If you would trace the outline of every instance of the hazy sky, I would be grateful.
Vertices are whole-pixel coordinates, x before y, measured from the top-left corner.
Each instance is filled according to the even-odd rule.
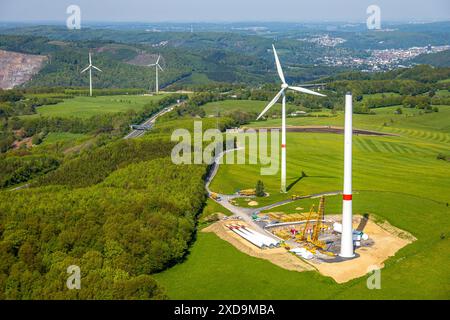
[[[355,21],[364,22],[367,16],[366,11],[367,5],[376,4],[381,7],[381,18],[387,21],[440,20],[450,20],[450,0],[444,0],[302,0],[0,0],[0,21],[15,21],[46,20],[65,21],[67,16],[66,9],[69,4],[80,5],[83,21],[135,21],[150,22],[173,21],[183,22],[246,21]]]

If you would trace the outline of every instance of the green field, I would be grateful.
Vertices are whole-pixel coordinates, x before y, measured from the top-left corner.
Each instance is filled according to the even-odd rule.
[[[229,112],[238,111],[244,111],[250,113],[260,113],[269,102],[264,101],[250,100],[225,100],[223,101],[211,102],[201,107],[205,110],[207,116],[210,115],[217,115],[217,113],[223,114]],[[282,104],[278,103],[270,109],[274,111],[281,113],[281,105]],[[296,110],[304,110],[304,108],[290,104],[287,104],[287,108],[293,108]]]
[[[266,261],[247,256],[213,234],[200,233],[186,262],[158,275],[158,280],[168,288],[169,297],[176,299],[307,299],[330,298],[334,299],[355,298],[363,299],[450,298],[450,285],[447,280],[450,273],[450,210],[448,206],[450,199],[450,163],[436,158],[438,153],[448,154],[450,150],[450,106],[441,106],[438,113],[421,114],[417,109],[404,109],[402,115],[393,114],[396,107],[376,109],[376,115],[354,115],[354,127],[392,133],[396,136],[354,136],[353,167],[354,211],[358,213],[369,213],[413,234],[418,240],[404,248],[387,261],[382,273],[382,290],[370,290],[366,289],[366,276],[341,285],[315,272],[305,272],[301,273],[284,270]],[[238,189],[253,187],[258,179],[262,179],[270,196],[256,200],[262,205],[275,202],[295,194],[308,194],[342,189],[343,157],[343,136],[336,134],[314,133],[287,133],[287,184],[292,186],[287,195],[279,193],[279,174],[272,176],[260,176],[260,165],[222,165],[211,185],[211,190],[230,194]],[[339,113],[336,117],[324,118],[305,117],[288,119],[289,125],[343,125],[343,114]],[[295,212],[295,208],[300,206],[306,209],[317,200],[302,200],[277,208],[276,211]],[[326,213],[340,213],[341,197],[328,197]],[[266,126],[279,125],[279,118],[267,121],[254,123],[249,126]],[[302,169],[308,176],[299,180]]]
[[[165,95],[151,96],[123,95],[116,95],[114,96],[97,96],[92,97],[80,96],[69,99],[66,99],[62,102],[55,105],[39,106],[41,107],[36,108],[37,114],[25,117],[47,116],[50,117],[72,117],[87,118],[97,114],[110,113],[125,112],[129,110],[139,111],[148,103],[152,101],[157,101]]]
[[[316,272],[297,272],[285,270],[267,261],[248,256],[213,234],[200,232],[185,262],[157,275],[157,280],[166,287],[170,298],[175,299],[351,299],[450,299],[450,285],[447,280],[450,269],[450,249],[449,236],[450,210],[445,204],[403,194],[376,192],[366,192],[355,197],[354,206],[356,212],[369,212],[386,219],[395,225],[414,234],[418,240],[399,251],[395,257],[389,259],[381,273],[381,290],[369,290],[366,286],[367,277],[362,277],[343,284],[338,284],[331,278],[323,276]],[[335,200],[327,201],[328,212],[338,211],[340,199],[335,197]],[[298,201],[297,205],[307,207],[310,201]],[[447,238],[440,239],[443,232]]]
[[[43,147],[57,143],[74,143],[81,142],[88,138],[89,138],[89,136],[84,134],[79,134],[67,132],[62,132],[58,133],[54,132],[48,133],[39,147]]]
[[[393,131],[405,135],[395,136],[366,136],[360,135],[354,137],[354,158],[353,163],[354,169],[353,182],[355,190],[372,190],[395,191],[400,190],[410,194],[424,196],[431,199],[441,201],[449,201],[448,192],[442,192],[450,190],[450,181],[447,177],[449,172],[449,163],[435,158],[438,153],[448,153],[450,139],[449,134],[442,130],[428,131],[424,129],[436,122],[435,127],[445,127],[446,122],[442,115],[447,114],[450,119],[450,107],[443,108],[443,112],[407,118],[401,118],[405,122],[410,122],[407,127],[404,123],[403,129],[388,127]],[[343,139],[341,135],[320,133],[288,133],[287,140],[287,185],[293,183],[300,178],[302,169],[308,176],[295,183],[290,190],[288,194],[308,194],[317,192],[338,190],[342,188]],[[232,193],[239,189],[254,187],[258,178],[262,179],[271,197],[260,199],[269,203],[284,196],[279,194],[279,174],[272,176],[260,176],[260,167],[256,165],[230,165],[222,165],[216,177],[210,186],[212,190],[222,193]],[[417,123],[418,129],[412,129],[412,125]],[[361,115],[367,118],[379,116]]]
[[[438,134],[443,142],[450,142],[450,123],[448,120],[450,117],[450,106],[437,106],[440,112],[429,113],[425,113],[421,110],[417,109],[402,108],[404,114],[394,114],[394,112],[399,106],[388,107],[373,109],[376,113],[376,115],[354,114],[353,119],[353,128],[374,130],[389,133],[410,135],[414,137],[431,138],[436,141],[437,136],[431,137],[433,133]],[[287,118],[287,125],[293,125],[297,126],[308,125],[326,125],[339,126],[343,127],[344,123],[343,113],[339,112],[336,116],[329,113],[329,117],[307,117]],[[248,127],[273,126],[281,126],[281,119],[270,119],[270,120],[259,122],[254,122]],[[422,131],[428,131],[428,137],[426,133]]]
[[[438,90],[436,93],[437,96],[444,97],[449,97],[450,95],[450,91],[448,90]]]

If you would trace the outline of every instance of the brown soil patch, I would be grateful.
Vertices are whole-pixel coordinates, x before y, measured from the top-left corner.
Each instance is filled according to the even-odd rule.
[[[290,253],[285,249],[281,247],[272,249],[260,249],[236,234],[225,226],[226,224],[230,224],[230,221],[219,221],[202,230],[202,232],[213,232],[222,239],[228,242],[240,251],[249,255],[255,257],[267,260],[285,269],[293,271],[310,271],[315,269],[312,266]],[[246,224],[239,220],[239,224]]]
[[[91,139],[78,145],[73,146],[68,148],[63,151],[64,154],[76,153],[80,153],[83,149],[86,149],[92,147],[94,144],[94,139]]]
[[[207,216],[202,218],[201,220],[207,222],[214,222],[219,220],[227,216],[224,213],[220,212],[215,212],[213,213],[212,213]]]
[[[156,62],[158,58],[158,55],[144,52],[141,52],[132,59],[127,61],[126,63],[134,65],[143,66],[147,66]]]
[[[379,225],[369,219],[366,224],[363,230],[374,243],[371,247],[360,247],[354,251],[360,256],[351,260],[332,263],[319,262],[315,261],[311,262],[321,274],[332,277],[336,282],[341,283],[363,276],[369,272],[369,266],[375,266],[379,268],[384,267],[384,261],[395,254],[400,249],[416,240],[414,236],[389,224],[387,221]],[[357,228],[361,221],[362,216],[354,216],[353,223],[354,228]]]
[[[26,145],[27,148],[32,148],[32,137],[28,137],[21,140],[17,140],[13,142],[12,147],[14,149],[18,149],[24,145]]]
[[[310,260],[307,262],[290,253],[282,247],[274,249],[260,249],[255,246],[228,229],[225,225],[230,223],[230,221],[218,221],[202,230],[202,232],[213,232],[239,250],[251,256],[267,260],[285,269],[298,272],[314,270],[319,271],[322,275],[331,277],[338,283],[344,283],[353,279],[364,276],[370,271],[369,267],[375,266],[379,268],[384,267],[384,261],[390,257],[395,255],[397,251],[416,240],[414,236],[385,222],[377,224],[370,219],[366,221],[363,231],[369,235],[369,239],[373,241],[372,246],[360,247],[354,251],[359,255],[355,259],[338,262],[324,262],[317,259]],[[354,216],[353,225],[355,229],[360,225],[362,216]],[[326,216],[332,220],[340,222],[340,216]],[[242,221],[239,221],[240,224],[247,224]]]

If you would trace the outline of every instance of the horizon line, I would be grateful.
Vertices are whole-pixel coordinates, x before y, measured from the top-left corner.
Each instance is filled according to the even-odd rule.
[[[288,20],[284,21],[276,20],[205,20],[201,21],[177,20],[145,21],[139,20],[82,20],[86,23],[115,23],[120,24],[125,23],[148,24],[217,24],[215,25],[238,23],[263,23],[286,24],[316,24],[339,23],[366,24],[366,21],[354,20],[306,20],[300,21]],[[383,24],[391,24],[395,23],[408,24],[420,23],[422,24],[446,22],[450,22],[450,19],[410,19],[408,20],[385,20]],[[32,19],[28,20],[0,20],[0,24],[19,23],[29,24],[42,23],[61,23],[65,24],[67,20],[45,19],[40,20],[36,19]]]

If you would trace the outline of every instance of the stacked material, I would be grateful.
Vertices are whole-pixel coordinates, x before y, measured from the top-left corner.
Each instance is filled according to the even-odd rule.
[[[245,226],[239,225],[227,225],[228,228],[240,236],[256,246],[260,248],[272,248],[280,246],[280,241],[271,238],[253,230]]]
[[[301,257],[307,260],[312,259],[314,255],[309,251],[304,248],[294,248],[289,251],[292,252]]]

